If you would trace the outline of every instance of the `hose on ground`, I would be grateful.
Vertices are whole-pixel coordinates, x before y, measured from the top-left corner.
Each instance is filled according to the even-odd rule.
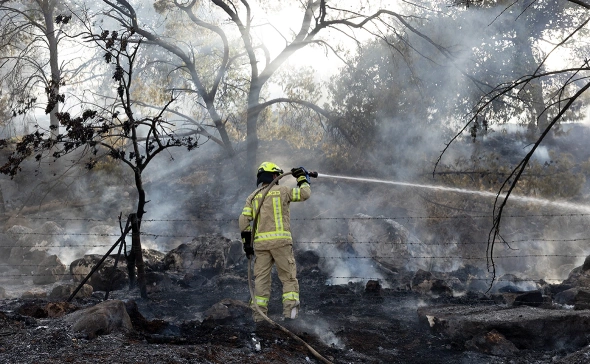
[[[248,284],[252,303],[251,305],[263,319],[273,326],[278,328],[306,347],[312,354],[315,357],[322,362],[328,364],[333,364],[320,354],[312,347],[302,339],[284,327],[280,325],[271,319],[265,314],[262,311],[256,303],[254,292],[252,285],[252,260],[250,256],[248,259]],[[252,239],[254,238],[258,220],[260,209],[264,201],[265,197],[273,186],[278,183],[279,180],[284,177],[293,173],[287,172],[280,175],[273,180],[262,192],[262,196],[261,201],[254,215],[252,230]]]

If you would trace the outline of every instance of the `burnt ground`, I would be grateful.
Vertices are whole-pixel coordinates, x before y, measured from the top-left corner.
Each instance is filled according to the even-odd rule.
[[[0,363],[275,363],[319,363],[306,347],[277,328],[253,324],[249,312],[236,310],[233,318],[218,320],[208,320],[205,313],[212,305],[226,298],[247,302],[249,298],[246,271],[242,269],[205,279],[193,279],[189,285],[179,277],[170,276],[170,285],[149,290],[149,299],[141,299],[138,290],[120,290],[112,292],[110,298],[136,303],[137,310],[131,316],[135,331],[131,333],[113,333],[88,339],[73,333],[61,318],[44,318],[29,307],[41,307],[48,302],[42,299],[6,299],[0,302]],[[550,363],[565,356],[568,352],[521,350],[518,356],[506,358],[469,351],[462,345],[433,332],[418,320],[417,310],[419,306],[453,303],[475,305],[493,304],[479,295],[469,295],[458,298],[436,299],[426,297],[405,289],[381,289],[379,293],[365,291],[365,282],[351,283],[344,285],[325,285],[326,278],[315,270],[300,273],[302,305],[301,316],[296,323],[281,323],[280,284],[275,274],[273,281],[273,288],[269,316],[284,325],[333,363]],[[72,303],[80,307],[93,305],[100,302],[105,292],[95,292],[92,298],[81,300],[75,299]]]

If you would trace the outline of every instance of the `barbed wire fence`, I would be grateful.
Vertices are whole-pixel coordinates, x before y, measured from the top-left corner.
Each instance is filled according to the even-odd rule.
[[[291,222],[359,220],[391,220],[396,221],[427,220],[474,219],[491,219],[492,215],[477,215],[419,216],[367,216],[292,218]],[[487,245],[487,241],[400,242],[396,241],[387,242],[379,241],[354,241],[353,244],[364,245],[384,244],[399,245],[442,246]],[[5,233],[14,236],[41,236],[86,237],[119,238],[122,234],[105,233],[12,231]],[[87,248],[92,249],[109,247],[113,244],[65,243],[49,243],[41,246],[37,244],[13,244],[0,245],[0,248],[37,248],[41,249],[54,248]],[[150,223],[169,222],[178,223],[193,223],[200,222],[216,224],[237,224],[235,218],[205,218],[171,219],[145,219],[141,222]],[[416,260],[454,260],[485,263],[487,258],[483,256],[441,255],[417,255],[415,256],[406,256],[405,259]],[[13,219],[22,219],[59,222],[104,223],[113,223],[114,219],[102,219],[78,217],[74,218],[66,218],[23,216],[14,216]],[[564,258],[574,261],[586,258],[586,255],[566,254],[517,254],[498,255],[494,259],[551,258]],[[392,259],[398,256],[378,255],[341,254],[330,256],[319,256],[320,260],[335,260],[342,261]],[[538,238],[505,240],[506,244],[549,243],[573,243],[590,241],[590,238],[583,238],[557,239]],[[568,218],[578,217],[584,218],[590,215],[583,213],[569,214],[517,214],[505,216],[511,218],[555,218],[559,217]],[[155,240],[161,238],[192,239],[198,234],[171,234],[151,232],[147,231],[140,234]],[[321,245],[336,245],[347,243],[346,241],[300,241],[294,240],[294,244],[302,246]],[[43,267],[38,264],[0,264],[0,269],[12,268],[21,271],[26,269]],[[344,280],[380,280],[382,277],[352,276],[331,276],[325,278]],[[29,273],[14,274],[5,270],[3,277],[23,278],[43,274]],[[529,279],[533,281],[562,281],[563,277],[538,277]],[[471,280],[491,281],[489,277],[470,277]],[[65,277],[71,273],[63,273]],[[502,281],[502,277],[495,280]]]

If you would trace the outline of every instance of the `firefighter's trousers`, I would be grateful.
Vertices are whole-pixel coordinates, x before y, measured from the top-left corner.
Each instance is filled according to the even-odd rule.
[[[296,276],[296,266],[292,246],[290,243],[281,247],[265,250],[255,250],[256,257],[254,266],[255,284],[255,304],[257,304],[266,316],[268,312],[268,306],[271,290],[271,272],[273,264],[276,266],[278,276],[282,283],[283,289],[283,294],[282,298],[283,306],[283,313],[284,317],[293,319],[297,317],[300,303],[299,300],[299,285]],[[254,309],[254,321],[263,321],[262,316]]]

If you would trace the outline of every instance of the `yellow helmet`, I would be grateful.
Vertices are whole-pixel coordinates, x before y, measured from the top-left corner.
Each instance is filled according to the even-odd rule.
[[[261,183],[271,183],[274,179],[274,174],[279,174],[279,175],[283,174],[283,170],[279,166],[274,163],[270,162],[264,162],[258,167],[257,178],[257,186]]]
[[[268,172],[272,173],[283,174],[283,170],[277,165],[275,163],[269,162],[264,162],[259,166],[257,175],[263,172]]]

